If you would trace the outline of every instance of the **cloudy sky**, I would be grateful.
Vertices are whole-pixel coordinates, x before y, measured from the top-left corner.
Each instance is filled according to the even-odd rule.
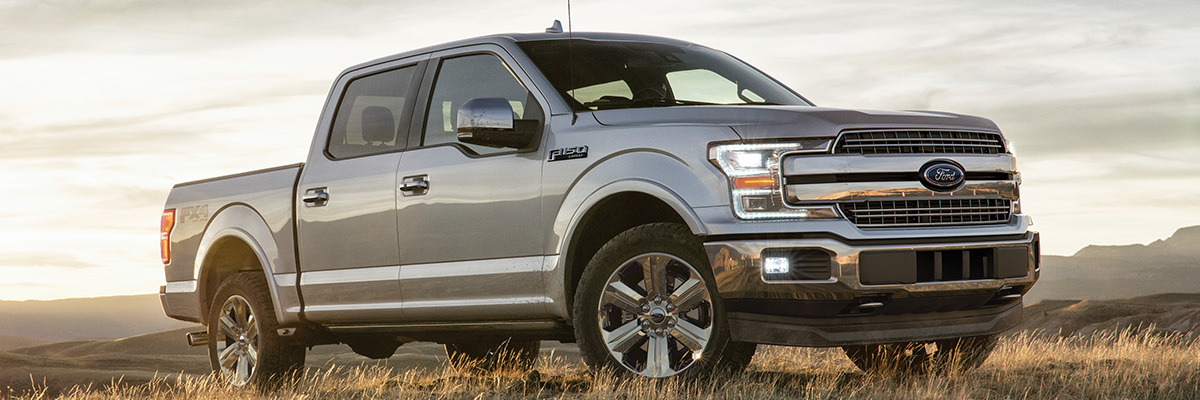
[[[0,181],[7,206],[0,209],[0,300],[44,299],[156,292],[163,278],[156,245],[159,214],[172,183],[302,161],[331,81],[345,67],[389,54],[461,38],[501,32],[537,32],[568,13],[563,1],[244,1],[0,0]],[[688,40],[730,52],[763,69],[822,106],[877,109],[932,109],[980,115],[994,119],[1015,143],[1024,178],[1024,206],[1043,235],[1045,253],[1069,255],[1087,244],[1144,243],[1169,236],[1176,228],[1200,224],[1200,23],[1200,2],[1189,0],[1124,2],[1105,0],[1013,1],[829,2],[578,0],[572,3],[576,30],[644,33]]]

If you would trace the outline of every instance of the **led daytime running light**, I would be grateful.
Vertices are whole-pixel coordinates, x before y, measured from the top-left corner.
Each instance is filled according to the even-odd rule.
[[[833,139],[826,138],[789,142],[767,143],[741,143],[712,145],[709,150],[710,159],[729,179],[734,213],[738,218],[750,220],[763,219],[807,219],[813,216],[809,209],[790,208],[783,204],[780,164],[782,156],[787,153],[798,152],[826,152]]]

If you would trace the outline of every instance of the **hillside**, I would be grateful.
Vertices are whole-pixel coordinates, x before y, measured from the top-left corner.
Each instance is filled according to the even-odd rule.
[[[46,341],[15,336],[5,335],[0,335],[0,351],[24,347],[34,346],[46,343]]]
[[[18,391],[31,389],[31,376],[38,387],[48,388],[48,395],[57,395],[76,385],[103,386],[119,379],[123,385],[143,385],[158,377],[171,379],[180,375],[196,376],[208,374],[210,370],[206,349],[202,347],[188,347],[183,336],[194,328],[185,328],[118,339],[99,339],[75,340],[0,351],[0,398],[4,398],[4,388]],[[445,365],[445,354],[442,345],[430,343],[410,343],[402,346],[394,356],[385,361],[373,361],[355,354],[345,345],[318,346],[307,352],[306,366],[313,370],[327,370],[334,368],[380,366],[396,372],[441,370]],[[544,341],[542,354],[554,356],[569,363],[578,363],[580,359],[574,345]]]
[[[1162,293],[1200,293],[1200,226],[1180,228],[1169,238],[1145,245],[1137,244],[1117,246],[1087,246],[1071,256],[1043,256],[1041,278],[1026,297],[1025,303],[1030,304],[1046,299],[1080,299],[1101,300],[1118,299]],[[1044,240],[1053,240],[1052,236],[1044,235]]]
[[[1194,338],[1200,335],[1200,294],[1158,294],[1149,296],[1112,300],[1047,300],[1024,308],[1024,321],[1020,329],[1027,331],[1037,331],[1046,335],[1069,336],[1085,336],[1100,331],[1116,331],[1127,329],[1139,331],[1153,327],[1153,332],[1188,335]]]
[[[67,299],[44,301],[0,301],[0,334],[50,341],[58,341],[88,338],[120,338],[196,325],[171,319],[163,313],[157,294],[107,297]]]

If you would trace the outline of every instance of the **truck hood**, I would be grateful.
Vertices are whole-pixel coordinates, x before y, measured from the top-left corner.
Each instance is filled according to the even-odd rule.
[[[931,111],[872,111],[800,106],[682,106],[676,107],[630,109],[596,111],[592,113],[600,124],[612,126],[682,125],[722,125],[731,127],[745,140],[793,137],[822,137],[835,136],[843,129],[896,128],[936,128],[998,131],[998,127],[988,119],[965,115]]]

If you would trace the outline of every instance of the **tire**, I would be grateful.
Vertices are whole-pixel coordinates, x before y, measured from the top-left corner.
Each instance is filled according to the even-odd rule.
[[[303,367],[305,355],[305,347],[289,343],[277,335],[278,324],[266,282],[262,275],[255,273],[239,273],[231,276],[221,283],[209,312],[208,337],[208,350],[210,362],[215,374],[233,386],[260,385],[277,382]]]
[[[849,346],[842,347],[849,359],[860,369],[866,372],[888,374],[901,374],[931,372],[944,372],[952,370],[966,371],[976,368],[984,362],[995,346],[997,339],[995,335],[942,340],[931,343],[922,343],[916,342],[893,344]]]
[[[445,349],[451,365],[457,370],[465,373],[486,372],[509,369],[528,369],[532,368],[538,356],[540,348],[540,341],[518,341],[509,339],[500,341],[496,340],[486,340],[470,342],[445,344]]]
[[[599,250],[585,269],[575,297],[573,319],[576,336],[583,360],[596,372],[611,371],[621,375],[661,378],[677,376],[702,376],[717,371],[740,371],[748,365],[756,349],[755,344],[732,342],[723,306],[715,292],[710,264],[699,240],[685,225],[667,223],[653,223],[632,228],[614,237]]]

